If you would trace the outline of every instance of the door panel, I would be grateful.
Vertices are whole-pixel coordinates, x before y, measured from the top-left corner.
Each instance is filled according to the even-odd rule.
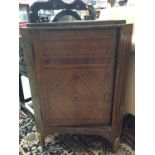
[[[53,31],[43,32],[40,33],[40,45],[41,43],[40,58],[41,62],[42,72],[40,76],[43,84],[43,90],[46,94],[46,98],[44,102],[45,106],[46,112],[43,112],[43,117],[46,121],[46,126],[67,126],[90,125],[109,125],[111,122],[112,102],[113,94],[114,68],[115,59],[116,33],[114,30],[111,30],[111,37],[107,36],[107,30],[89,30],[88,32],[80,30],[67,30],[63,32],[57,31],[58,32]]]
[[[106,124],[110,123],[111,115],[111,104],[107,104],[105,97],[106,92],[112,93],[111,92],[106,85],[107,78],[105,74],[107,69],[103,68],[96,68],[85,67],[81,68],[67,68],[61,69],[55,68],[51,70],[46,69],[45,73],[46,79],[46,87],[48,96],[47,101],[48,105],[47,105],[50,110],[49,119],[49,123],[57,125],[76,125],[80,124],[86,125],[94,123],[101,124]]]

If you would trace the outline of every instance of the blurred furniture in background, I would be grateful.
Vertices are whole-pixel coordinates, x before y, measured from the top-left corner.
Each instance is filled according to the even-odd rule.
[[[24,59],[23,43],[21,35],[21,31],[20,30],[22,27],[26,27],[26,25],[29,21],[29,4],[25,2],[21,2],[20,0],[19,6],[19,92],[20,108],[21,108],[25,107],[25,103],[26,103],[32,100],[32,98],[31,97],[27,98],[25,98],[23,86],[22,76],[27,77],[28,79],[28,74],[26,66]]]
[[[25,2],[26,3],[21,3],[20,1],[19,6],[19,21],[22,22],[29,22],[29,14],[28,16],[29,12],[29,4]]]
[[[94,9],[92,5],[89,5],[83,2],[82,0],[78,0],[72,1],[69,3],[66,2],[68,1],[58,0],[49,0],[51,1],[41,2],[42,1],[35,2],[31,5],[30,10],[30,23],[34,23],[49,22],[53,22],[62,21],[62,19],[60,19],[65,17],[63,16],[70,16],[73,18],[70,20],[80,20],[82,19],[78,13],[78,11],[80,11],[84,10],[89,12],[87,16],[84,17],[85,20],[94,20],[95,18],[95,13]],[[46,20],[42,20],[42,18],[40,18],[38,12],[41,10],[60,10],[52,20],[48,18]],[[64,19],[64,21],[68,21],[68,19]]]
[[[19,97],[21,105],[21,107],[25,106],[25,103],[30,101],[32,100],[31,96],[30,98],[25,98],[23,88],[22,80],[22,76],[24,76],[28,78],[28,75],[26,65],[24,59],[24,55],[23,46],[22,39],[23,38],[19,37]]]

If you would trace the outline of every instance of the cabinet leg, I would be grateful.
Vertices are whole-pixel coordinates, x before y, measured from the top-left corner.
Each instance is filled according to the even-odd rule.
[[[116,153],[119,147],[120,143],[120,138],[115,138],[112,145],[112,152],[115,153]]]
[[[39,134],[40,145],[41,145],[44,150],[45,147],[45,136],[43,134]]]

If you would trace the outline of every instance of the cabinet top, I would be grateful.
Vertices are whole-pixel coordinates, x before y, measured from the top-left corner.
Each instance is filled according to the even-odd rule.
[[[28,22],[27,27],[21,29],[24,29],[52,29],[67,29],[74,28],[72,29],[76,28],[74,29],[86,28],[103,27],[118,27],[127,23],[126,22],[125,20],[114,20],[100,21],[96,21],[90,20],[88,21],[82,21],[66,22],[60,22],[44,23],[29,23]]]

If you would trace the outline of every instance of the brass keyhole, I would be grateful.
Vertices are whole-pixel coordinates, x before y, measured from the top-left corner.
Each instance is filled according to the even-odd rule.
[[[112,100],[112,96],[110,95],[106,95],[106,100],[111,101]]]
[[[105,101],[106,99],[105,103],[107,104],[111,104],[112,102],[112,96],[108,94],[105,96]]]

